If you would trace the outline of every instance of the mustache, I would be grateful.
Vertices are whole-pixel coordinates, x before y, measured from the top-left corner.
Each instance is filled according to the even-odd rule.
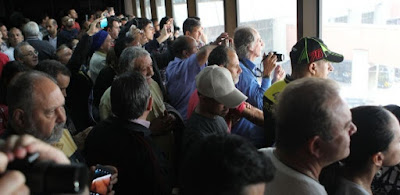
[[[50,136],[51,137],[46,138],[46,140],[43,140],[47,143],[53,143],[58,142],[61,138],[63,133],[64,125],[65,127],[65,122],[61,123],[59,123],[54,126],[52,133]]]

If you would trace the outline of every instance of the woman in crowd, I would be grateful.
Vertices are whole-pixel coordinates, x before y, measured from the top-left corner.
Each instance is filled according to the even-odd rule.
[[[325,186],[329,194],[346,195],[372,195],[371,185],[376,173],[380,170],[382,166],[393,166],[400,163],[400,129],[399,122],[393,114],[384,108],[379,106],[362,106],[351,109],[353,122],[357,127],[357,132],[351,137],[350,148],[350,154],[347,158],[336,164],[330,167],[330,169],[336,169],[338,176],[336,177],[334,182]]]

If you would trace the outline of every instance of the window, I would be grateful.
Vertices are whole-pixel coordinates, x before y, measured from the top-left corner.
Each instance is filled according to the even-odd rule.
[[[395,18],[393,19],[388,19],[386,23],[387,24],[396,25],[400,25],[400,18]]]
[[[285,58],[281,65],[289,75],[291,71],[289,53],[292,47],[297,41],[297,0],[283,0],[277,1],[255,0],[238,0],[238,17],[239,26],[251,26],[258,30],[259,33],[265,44],[264,52],[276,51],[280,53],[284,54]],[[261,61],[261,56],[256,62],[257,66]]]
[[[139,17],[137,18],[141,17],[141,13],[140,0],[136,0],[136,2],[137,16],[135,17]]]
[[[342,17],[338,17],[334,18],[334,22],[337,23],[348,23],[348,17],[346,16],[340,16]]]
[[[183,27],[183,22],[187,19],[188,15],[187,10],[187,4],[186,0],[173,0],[172,3],[173,3],[173,7],[174,17],[173,16],[176,25],[181,29],[181,31],[183,30],[182,25]]]
[[[160,21],[163,17],[167,16],[166,15],[165,0],[156,0],[157,14],[158,20]]]
[[[374,20],[374,12],[366,12],[368,13],[363,13],[362,15],[362,19],[361,17],[362,21],[360,21],[364,24],[373,24]]]
[[[208,42],[213,41],[223,32],[225,31],[224,22],[224,9],[223,0],[199,0],[197,4],[197,8],[198,16],[200,17],[202,26],[204,29],[204,33],[207,37],[208,38]]]
[[[146,0],[144,1],[145,5],[145,10],[146,10],[145,14],[146,12],[146,18],[150,20],[152,19],[152,15],[151,11],[150,0]]]
[[[396,56],[398,55],[397,48],[400,43],[398,36],[400,33],[400,26],[398,20],[400,13],[400,0],[389,1],[381,0],[353,0],[351,4],[346,0],[322,0],[322,39],[332,51],[340,53],[344,55],[344,62],[333,65],[335,69],[329,76],[338,82],[342,88],[341,92],[350,107],[368,104],[377,105],[396,104],[400,104],[400,63]],[[337,23],[330,18],[341,18],[344,14],[348,17],[348,23]]]

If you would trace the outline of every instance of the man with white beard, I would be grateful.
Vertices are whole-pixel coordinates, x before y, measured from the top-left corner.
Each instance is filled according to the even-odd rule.
[[[3,136],[6,137],[15,134],[21,135],[26,134],[30,134],[43,141],[50,144],[57,142],[61,138],[66,118],[64,107],[65,99],[60,89],[53,78],[44,73],[36,71],[29,71],[22,74],[12,81],[10,84],[7,96],[7,100],[9,108],[9,115],[10,121],[7,130]]]

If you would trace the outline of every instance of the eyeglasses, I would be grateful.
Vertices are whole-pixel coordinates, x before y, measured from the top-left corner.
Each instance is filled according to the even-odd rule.
[[[31,56],[29,57],[37,56],[38,55],[38,51],[36,50],[32,51],[28,52],[30,53],[23,55],[26,56]]]

